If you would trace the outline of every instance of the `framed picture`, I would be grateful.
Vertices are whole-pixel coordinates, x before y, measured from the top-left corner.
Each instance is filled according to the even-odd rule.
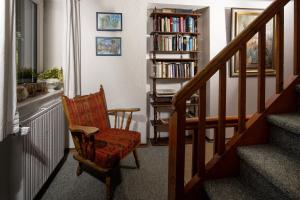
[[[263,10],[251,9],[243,9],[231,8],[232,20],[232,30],[231,35],[233,39],[247,27]],[[276,73],[274,65],[274,20],[272,19],[267,23],[266,28],[266,61],[266,75],[270,76],[274,76]],[[253,38],[248,41],[247,46],[246,53],[247,51],[246,60],[246,76],[257,76],[258,72],[258,33]],[[238,67],[239,63],[239,58],[238,53],[231,59],[230,73],[231,77],[238,76],[239,71]]]
[[[96,56],[121,56],[121,38],[119,37],[96,37]]]
[[[116,13],[102,12],[98,12],[96,13],[97,31],[122,31],[122,13]]]

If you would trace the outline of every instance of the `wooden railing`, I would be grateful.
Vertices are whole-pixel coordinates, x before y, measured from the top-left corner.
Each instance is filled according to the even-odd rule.
[[[279,94],[283,91],[283,79],[284,27],[284,7],[291,0],[276,0],[242,32],[234,39],[216,56],[190,81],[173,97],[173,105],[174,111],[171,116],[169,127],[169,172],[168,195],[168,200],[177,200],[188,199],[186,193],[187,189],[184,184],[184,173],[185,145],[184,138],[188,122],[185,115],[186,111],[186,100],[195,93],[199,92],[199,114],[197,120],[197,128],[198,134],[195,134],[196,148],[197,156],[193,156],[193,163],[195,163],[194,176],[191,181],[204,181],[206,172],[205,155],[206,109],[207,83],[214,74],[219,72],[219,79],[218,124],[217,131],[215,135],[215,151],[214,156],[220,157],[226,154],[227,148],[225,141],[226,115],[226,76],[226,64],[237,52],[239,57],[238,68],[239,73],[238,78],[238,119],[237,128],[235,136],[238,137],[247,129],[246,124],[246,54],[246,44],[254,35],[258,33],[259,48],[257,104],[257,113],[263,113],[265,110],[265,88],[266,76],[265,72],[266,40],[266,25],[273,17],[275,20],[275,55],[274,63],[276,71],[276,93]],[[300,71],[300,8],[298,0],[294,0],[294,75],[299,75]],[[188,183],[188,186],[193,185]]]

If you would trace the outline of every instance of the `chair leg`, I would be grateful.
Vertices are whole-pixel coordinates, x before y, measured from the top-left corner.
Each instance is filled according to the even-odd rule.
[[[82,164],[79,162],[76,173],[78,177],[80,175],[81,175],[83,171],[82,168]]]
[[[109,175],[107,176],[106,177],[106,188],[107,192],[106,190],[106,196],[107,200],[111,200],[112,198],[112,189],[111,180],[111,176]]]
[[[138,169],[140,168],[140,164],[138,158],[137,151],[135,150],[137,149],[133,150],[133,154],[135,159],[136,165]]]

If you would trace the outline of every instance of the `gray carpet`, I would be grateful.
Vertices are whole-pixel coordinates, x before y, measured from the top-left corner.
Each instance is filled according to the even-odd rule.
[[[262,200],[266,199],[269,200],[300,200],[300,115],[299,111],[300,99],[300,85],[298,85],[295,90],[298,96],[298,106],[293,113],[277,114],[268,116],[267,119],[270,128],[269,131],[270,135],[269,144],[261,145],[256,145],[244,147],[239,147],[237,152],[240,159],[240,176],[223,179],[206,181],[204,185],[208,196],[213,200],[220,200],[224,199],[229,200],[253,200],[251,199]]]
[[[163,200],[167,199],[167,173],[168,151],[167,147],[149,147],[145,148],[139,148],[138,151],[141,168],[139,169],[133,169],[121,168],[121,171],[114,174],[114,182],[115,187],[114,196],[114,200]],[[69,154],[66,161],[41,199],[43,200],[100,200],[105,199],[105,182],[101,181],[101,176],[93,173],[84,172],[78,178],[75,174],[77,166],[77,162],[73,159],[72,154]],[[121,166],[135,166],[133,155],[129,154],[121,163]],[[120,182],[120,176],[122,180]]]

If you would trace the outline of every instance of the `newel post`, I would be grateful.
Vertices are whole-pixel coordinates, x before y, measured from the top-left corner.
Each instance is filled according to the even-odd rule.
[[[168,193],[168,200],[182,200],[184,195],[184,178],[185,144],[185,132],[186,110],[186,100],[181,100],[176,106],[174,111],[171,116],[169,123],[169,160]]]
[[[299,75],[300,73],[300,34],[300,4],[299,0],[294,0],[294,73],[295,75]]]

